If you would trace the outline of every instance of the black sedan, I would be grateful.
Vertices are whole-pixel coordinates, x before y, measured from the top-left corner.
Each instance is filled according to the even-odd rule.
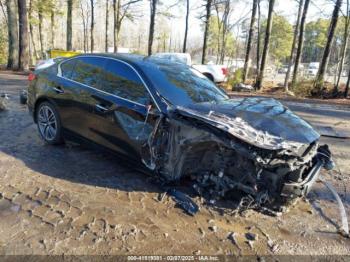
[[[31,79],[28,91],[28,106],[43,140],[49,144],[59,144],[66,140],[75,140],[101,146],[123,155],[142,164],[155,175],[167,181],[174,181],[189,176],[194,182],[194,186],[200,194],[210,194],[210,199],[228,196],[233,192],[240,192],[251,195],[257,199],[284,200],[294,199],[308,193],[320,170],[330,156],[328,149],[318,145],[319,136],[310,125],[295,115],[276,100],[255,98],[230,99],[227,94],[196,70],[183,64],[155,58],[132,55],[93,54],[95,55],[82,55],[60,61],[36,71],[28,77]]]

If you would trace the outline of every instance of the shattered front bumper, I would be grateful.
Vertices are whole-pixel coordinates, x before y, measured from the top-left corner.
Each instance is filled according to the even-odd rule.
[[[320,172],[324,165],[324,161],[320,160],[317,160],[317,161],[310,171],[306,176],[304,180],[300,182],[286,183],[284,185],[282,189],[281,196],[290,199],[294,199],[294,198],[306,196],[310,191],[314,183],[318,178]]]

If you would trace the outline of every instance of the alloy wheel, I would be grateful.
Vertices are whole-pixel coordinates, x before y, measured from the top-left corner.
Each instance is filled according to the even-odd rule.
[[[42,136],[45,140],[50,141],[54,140],[57,133],[57,121],[54,113],[50,107],[45,105],[41,107],[40,108],[38,115],[38,123],[40,132]]]

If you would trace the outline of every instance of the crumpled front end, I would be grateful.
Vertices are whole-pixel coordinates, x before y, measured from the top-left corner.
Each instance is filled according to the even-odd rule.
[[[298,197],[304,196],[309,192],[321,169],[327,159],[323,156],[328,154],[329,159],[330,154],[327,148],[320,147],[317,140],[305,144],[285,141],[280,141],[279,146],[275,147],[256,145],[235,135],[227,129],[227,119],[221,122],[217,115],[215,119],[211,118],[207,115],[182,108],[177,108],[171,112],[170,117],[159,119],[153,131],[143,149],[143,158],[144,164],[157,173],[163,180],[172,181],[188,177],[193,180],[193,186],[199,194],[213,201],[223,198],[228,198],[244,194],[252,195],[255,199],[263,198],[270,203],[285,203]],[[266,140],[271,144],[271,137],[267,134],[265,138],[259,133],[260,142]],[[234,131],[239,133],[239,129]]]

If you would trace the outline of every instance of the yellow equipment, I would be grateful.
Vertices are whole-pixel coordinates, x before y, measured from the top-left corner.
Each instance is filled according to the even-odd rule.
[[[63,57],[70,57],[81,54],[81,52],[73,51],[56,50],[50,50],[48,51],[50,58]]]

